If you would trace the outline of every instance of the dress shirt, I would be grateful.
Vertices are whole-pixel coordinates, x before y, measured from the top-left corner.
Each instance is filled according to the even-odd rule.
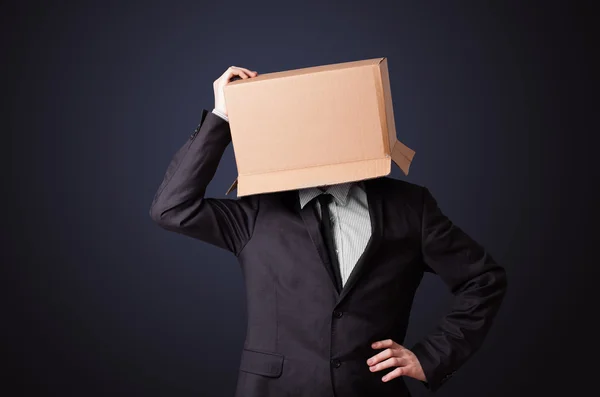
[[[317,187],[304,188],[298,190],[301,208],[317,196],[325,192],[331,194],[334,199],[330,202],[329,207],[332,220],[335,245],[335,250],[337,254],[343,286],[346,282],[354,267],[366,247],[371,235],[371,225],[367,199],[363,183],[359,181],[330,185],[324,191]],[[227,121],[228,117],[217,109],[213,109],[213,113]],[[321,210],[318,200],[313,200],[320,218]]]
[[[228,116],[224,114],[224,113],[220,111],[215,108],[215,109],[212,110],[212,114],[213,113],[222,118],[228,122],[229,122],[228,117]]]
[[[335,245],[335,250],[338,256],[342,281],[342,285],[344,285],[361,255],[364,251],[371,236],[371,225],[367,199],[363,184],[359,181],[330,185],[324,191],[317,187],[304,188],[298,190],[301,209],[319,194],[330,193],[334,199],[330,201],[329,208],[332,220]],[[314,204],[321,218],[321,209],[318,200],[314,200]]]

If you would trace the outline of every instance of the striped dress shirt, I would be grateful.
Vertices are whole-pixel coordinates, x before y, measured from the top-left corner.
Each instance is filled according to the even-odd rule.
[[[344,285],[361,255],[364,251],[371,236],[371,224],[366,193],[362,182],[351,182],[339,184],[330,185],[324,191],[317,187],[298,189],[300,204],[302,208],[313,199],[319,195],[325,193],[331,194],[334,199],[330,201],[329,208],[333,225],[333,232],[335,244],[335,250],[338,256],[342,281],[342,285]],[[315,205],[320,219],[321,215],[320,203],[315,199],[311,204]]]
[[[329,206],[333,228],[333,232],[335,244],[335,250],[337,254],[343,286],[347,280],[358,260],[364,251],[371,236],[371,223],[366,194],[363,183],[359,181],[330,185],[324,190],[318,187],[303,188],[298,190],[301,209],[313,199],[324,192],[331,194],[334,199],[330,201]],[[319,219],[321,216],[321,209],[318,200],[314,200],[311,204],[316,206]],[[228,116],[213,108],[213,113],[228,121]]]

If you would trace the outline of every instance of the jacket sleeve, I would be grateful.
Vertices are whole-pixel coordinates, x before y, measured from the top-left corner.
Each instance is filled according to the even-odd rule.
[[[228,122],[215,114],[203,109],[200,123],[188,140],[175,154],[155,195],[150,210],[150,217],[164,229],[192,237],[230,251],[238,255],[252,235],[258,209],[258,196],[247,196],[237,199],[226,199],[206,198],[205,193],[207,186],[213,178],[226,147],[232,141]]]
[[[420,362],[427,380],[424,385],[432,391],[436,390],[453,375],[458,368],[478,350],[490,328],[506,292],[507,284],[505,269],[497,264],[486,250],[450,221],[442,212],[427,188],[423,188],[421,238],[424,264],[434,270],[448,286],[455,298],[452,308],[433,332],[410,349],[416,355]]]

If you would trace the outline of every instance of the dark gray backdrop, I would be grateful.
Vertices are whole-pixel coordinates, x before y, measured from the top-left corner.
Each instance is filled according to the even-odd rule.
[[[232,396],[245,330],[244,285],[234,257],[219,249],[157,228],[148,217],[149,205],[172,155],[187,139],[199,121],[201,108],[213,109],[212,82],[230,65],[245,66],[261,73],[384,56],[388,56],[398,137],[417,152],[408,180],[429,187],[446,213],[487,248],[509,271],[509,294],[485,345],[437,395],[444,396],[521,396],[560,392],[573,396],[595,387],[593,363],[597,366],[595,288],[598,265],[593,242],[597,199],[597,148],[593,143],[598,130],[593,119],[591,47],[591,9],[581,2],[545,3],[458,1],[403,2],[373,1],[356,2],[266,2],[262,1],[106,2],[2,3],[3,82],[4,165],[2,256],[2,356],[8,364],[1,387],[17,386],[10,396]],[[428,275],[417,294],[407,346],[430,330],[449,306],[451,297],[439,279]],[[208,194],[221,197],[237,173],[230,146]],[[419,384],[409,382],[416,397],[427,395]],[[397,168],[392,176],[404,178]]]

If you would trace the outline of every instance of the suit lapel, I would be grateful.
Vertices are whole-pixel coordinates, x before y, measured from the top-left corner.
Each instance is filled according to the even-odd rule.
[[[323,265],[330,278],[332,289],[338,300],[338,304],[344,299],[355,286],[367,267],[370,259],[379,246],[383,232],[382,201],[381,193],[376,179],[364,180],[365,193],[366,191],[371,227],[371,236],[364,251],[359,258],[341,292],[338,293],[335,285],[335,277],[330,266],[325,242],[320,230],[320,226],[318,218],[313,205],[306,205],[301,210],[297,192],[295,190],[295,208],[300,214],[310,237],[317,251]]]
[[[382,199],[379,187],[375,179],[364,180],[364,186],[366,192],[371,225],[371,236],[364,251],[359,258],[341,292],[338,299],[338,304],[344,299],[356,284],[367,267],[370,259],[373,254],[377,249],[381,241],[383,227],[382,206]]]
[[[299,201],[296,193],[296,208],[299,212],[302,218],[306,228],[321,260],[322,264],[329,275],[331,282],[332,289],[337,298],[339,294],[336,287],[335,276],[330,265],[327,250],[324,239],[320,230],[320,224],[315,209],[314,205],[307,204],[301,210]]]

